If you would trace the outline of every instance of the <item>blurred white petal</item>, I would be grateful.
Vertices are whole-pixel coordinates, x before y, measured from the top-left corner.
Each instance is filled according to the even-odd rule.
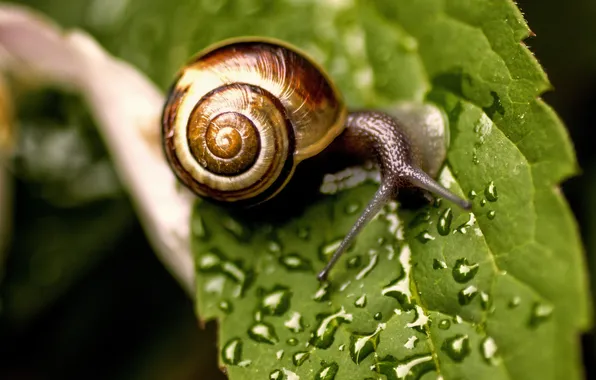
[[[146,233],[159,256],[188,292],[192,295],[194,291],[194,267],[190,250],[189,228],[192,205],[196,197],[179,186],[163,155],[160,139],[160,117],[165,97],[149,79],[130,65],[109,55],[92,37],[80,30],[65,31],[41,15],[27,8],[3,4],[0,8],[0,67],[15,74],[21,78],[33,78],[38,81],[70,88],[84,96],[105,141],[120,177],[130,193]]]

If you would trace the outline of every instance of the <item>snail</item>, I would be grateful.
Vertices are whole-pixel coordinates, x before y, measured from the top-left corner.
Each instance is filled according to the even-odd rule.
[[[455,195],[435,181],[421,166],[424,150],[413,145],[398,121],[386,113],[375,111],[348,112],[337,89],[323,69],[302,51],[281,41],[259,38],[244,38],[225,41],[204,50],[182,68],[168,94],[162,117],[163,144],[166,156],[176,176],[197,195],[218,201],[245,204],[258,204],[275,196],[288,183],[298,163],[320,153],[332,143],[339,144],[348,152],[373,158],[381,170],[381,183],[377,191],[324,268],[318,275],[318,280],[325,280],[334,264],[362,229],[402,187],[418,187],[454,202],[464,209],[471,209],[471,203]]]

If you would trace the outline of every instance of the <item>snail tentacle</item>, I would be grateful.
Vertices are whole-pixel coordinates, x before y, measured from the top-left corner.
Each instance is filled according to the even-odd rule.
[[[346,128],[343,134],[339,137],[338,142],[341,148],[364,157],[370,157],[375,159],[380,169],[381,175],[381,185],[373,198],[359,217],[331,258],[326,266],[317,276],[319,280],[324,281],[332,268],[339,258],[350,246],[359,232],[389,201],[397,196],[398,189],[402,187],[419,187],[451,201],[465,209],[471,209],[471,203],[450,192],[422,170],[416,162],[418,153],[412,145],[397,120],[382,112],[367,111],[363,112],[351,112],[346,119]]]

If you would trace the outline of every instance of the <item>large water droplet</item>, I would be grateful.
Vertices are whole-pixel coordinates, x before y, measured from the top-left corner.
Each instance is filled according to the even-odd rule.
[[[281,264],[285,266],[288,270],[293,271],[312,271],[312,266],[309,260],[302,257],[295,253],[291,253],[286,255],[281,256],[279,260]]]
[[[278,316],[284,314],[288,309],[290,305],[291,292],[288,288],[283,286],[277,285],[270,291],[264,294],[261,299],[261,309],[265,315],[274,315]]]
[[[456,362],[460,362],[468,356],[470,352],[470,344],[468,336],[459,334],[451,338],[446,339],[441,347],[441,348],[452,360]]]
[[[269,378],[271,380],[283,380],[283,378],[284,376],[282,371],[278,369],[276,369],[270,373]]]
[[[373,333],[365,334],[357,333],[353,333],[350,337],[350,355],[354,363],[358,364],[371,354],[375,350],[379,343],[379,338],[380,332],[387,326],[383,323],[378,325],[377,329]]]
[[[232,365],[238,365],[241,361],[242,350],[243,344],[240,338],[234,338],[225,343],[222,349],[221,354],[222,360],[225,364]]]
[[[482,340],[480,347],[480,350],[483,358],[490,364],[496,364],[497,347],[496,343],[492,337],[487,337]]]
[[[367,302],[367,298],[366,295],[363,295],[354,301],[354,306],[358,307],[359,308],[363,308],[365,307]]]
[[[461,290],[458,294],[458,300],[460,304],[460,305],[464,306],[470,304],[471,302],[475,297],[478,293],[478,292],[477,288],[473,285],[471,285]]]
[[[333,343],[335,333],[340,324],[345,323],[350,323],[352,320],[352,315],[346,312],[343,306],[338,312],[327,315],[320,315],[316,318],[320,321],[311,333],[309,343],[315,346],[315,347],[325,349],[330,347]]]
[[[339,368],[338,364],[334,362],[333,362],[329,364],[325,363],[322,363],[322,367],[317,373],[315,376],[315,380],[334,380]]]
[[[440,235],[445,236],[449,234],[451,229],[451,225],[453,217],[452,209],[450,208],[446,208],[440,216],[438,220],[437,226],[437,230]]]
[[[398,361],[394,356],[389,355],[378,360],[376,366],[378,373],[385,375],[388,379],[395,380],[399,379],[414,380],[419,380],[427,373],[436,369],[435,363],[433,359],[432,355],[415,355]]]
[[[197,263],[198,271],[206,273],[217,273],[222,274],[236,283],[240,286],[240,292],[243,293],[251,282],[252,280],[252,271],[247,271],[242,269],[239,262],[238,263],[227,260],[223,254],[215,250],[210,251],[201,255]]]
[[[494,181],[491,181],[486,188],[484,193],[487,200],[491,202],[494,202],[498,200],[498,196],[497,189],[494,183]]]
[[[278,338],[276,334],[273,326],[267,323],[263,322],[257,322],[251,326],[248,332],[249,337],[258,342],[270,344],[274,344],[278,342]]]
[[[291,316],[288,320],[284,322],[284,326],[288,328],[291,332],[297,333],[301,332],[305,329],[302,322],[302,318],[301,314],[297,312],[293,312]]]
[[[424,230],[420,232],[416,237],[420,242],[424,244],[428,242],[429,241],[435,240],[435,237],[430,234],[427,230]]]
[[[554,308],[550,305],[542,303],[534,303],[532,309],[529,323],[530,327],[535,328],[541,324],[547,321],[552,315]]]
[[[301,351],[294,353],[292,356],[292,362],[293,362],[295,366],[301,366],[309,357],[309,352],[307,351]]]
[[[469,281],[474,278],[479,269],[479,264],[470,264],[466,258],[457,259],[453,268],[452,273],[454,280],[459,283],[465,283]]]
[[[405,348],[410,350],[414,348],[418,339],[418,337],[413,335],[414,336],[409,337],[407,341],[404,345]]]

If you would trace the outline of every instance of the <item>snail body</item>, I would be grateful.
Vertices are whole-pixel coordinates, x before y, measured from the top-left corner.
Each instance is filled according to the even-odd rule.
[[[301,51],[280,41],[255,38],[226,41],[201,52],[182,69],[170,91],[164,109],[162,122],[165,153],[174,172],[185,185],[200,196],[220,201],[254,204],[265,201],[276,195],[290,179],[295,168],[300,162],[319,153],[332,143],[347,152],[374,158],[380,167],[382,182],[375,195],[346,236],[325,268],[319,274],[319,279],[325,279],[334,263],[349,246],[360,231],[388,201],[396,197],[399,187],[416,186],[446,198],[468,209],[470,203],[452,194],[435,181],[419,165],[424,162],[419,153],[425,151],[413,146],[396,119],[384,113],[374,111],[348,112],[338,91],[323,69]]]

